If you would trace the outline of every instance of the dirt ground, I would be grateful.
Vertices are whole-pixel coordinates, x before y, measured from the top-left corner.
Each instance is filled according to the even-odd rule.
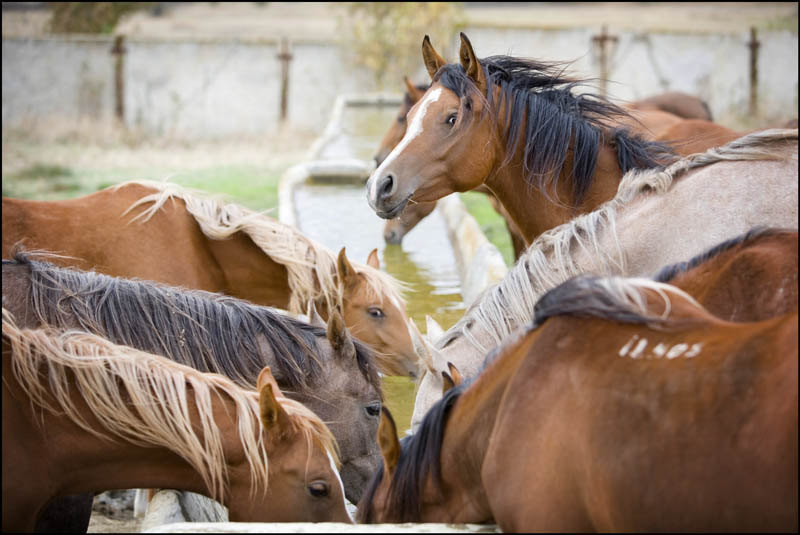
[[[141,525],[141,521],[132,518],[126,519],[116,519],[110,518],[100,513],[95,512],[91,515],[89,526],[87,530],[88,533],[132,533],[139,532]]]

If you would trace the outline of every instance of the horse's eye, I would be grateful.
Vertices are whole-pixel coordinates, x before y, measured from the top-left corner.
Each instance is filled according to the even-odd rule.
[[[368,312],[373,318],[380,319],[384,317],[385,315],[381,308],[372,306],[374,307],[368,307]]]
[[[404,115],[402,116],[398,116],[397,119],[398,122],[401,123],[401,124],[406,122],[406,116]]]
[[[368,415],[373,417],[377,417],[380,415],[381,409],[381,404],[382,403],[378,402],[366,406],[365,409]]]
[[[451,127],[452,126],[455,124],[457,118],[457,114],[454,113],[447,117],[447,125],[448,123]]]
[[[311,496],[316,498],[320,498],[325,497],[329,495],[329,487],[326,482],[320,481],[315,481],[308,486],[308,490]]]

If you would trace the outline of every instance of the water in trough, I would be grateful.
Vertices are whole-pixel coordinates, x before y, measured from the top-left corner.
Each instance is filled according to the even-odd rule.
[[[410,286],[411,291],[406,294],[408,315],[415,321],[421,332],[426,332],[425,316],[430,315],[446,329],[457,321],[465,312],[460,292],[460,283],[454,254],[442,216],[436,211],[426,218],[405,237],[401,245],[387,245],[383,238],[383,228],[385,221],[377,216],[368,205],[363,184],[304,184],[296,190],[294,201],[300,229],[308,236],[318,241],[337,253],[342,246],[346,247],[348,257],[364,263],[374,247],[378,249],[382,269]],[[381,137],[395,117],[397,107],[389,106],[384,108],[366,107],[347,107],[342,118],[340,135],[322,149],[320,158],[358,158],[368,162],[377,148]],[[409,428],[415,393],[415,384],[412,380],[396,377],[384,377],[384,390],[387,405],[395,418],[400,434]]]

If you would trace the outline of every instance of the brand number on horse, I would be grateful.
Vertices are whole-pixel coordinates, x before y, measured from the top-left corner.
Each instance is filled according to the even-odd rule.
[[[619,357],[627,357],[635,359],[656,359],[665,358],[670,360],[681,356],[685,358],[692,358],[698,355],[702,347],[702,343],[696,343],[692,344],[682,343],[676,344],[671,347],[663,343],[659,343],[653,347],[648,352],[648,339],[635,335],[619,350]]]

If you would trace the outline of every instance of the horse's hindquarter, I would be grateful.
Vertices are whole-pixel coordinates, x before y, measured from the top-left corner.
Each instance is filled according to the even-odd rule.
[[[633,201],[618,214],[616,230],[627,261],[626,275],[651,275],[665,265],[686,260],[723,241],[741,234],[757,226],[798,229],[798,204],[797,159],[795,146],[795,157],[784,161],[743,161],[721,162],[695,170],[677,179],[666,194],[650,194]],[[615,251],[611,234],[606,230],[602,235],[603,249],[608,252]]]
[[[291,293],[288,281],[289,277],[286,266],[275,261],[259,247],[244,233],[239,231],[229,238],[220,240],[207,239],[207,248],[222,274],[226,286],[220,291],[261,305],[288,309]]]
[[[554,318],[545,323],[553,335],[539,338],[506,390],[482,473],[495,518],[503,531],[635,531],[789,529],[797,526],[797,313],[744,330],[741,325],[727,324],[721,328],[704,326],[672,332],[648,330],[638,326],[571,318]],[[680,344],[688,344],[679,355],[668,351]]]
[[[5,258],[7,245],[24,239],[25,249],[39,249],[70,256],[74,258],[53,257],[48,260],[59,265],[87,270],[92,269],[113,276],[145,279],[172,285],[214,291],[222,290],[221,271],[208,250],[207,241],[192,216],[185,211],[182,200],[169,201],[147,221],[130,221],[148,206],[139,207],[123,215],[126,210],[139,199],[156,191],[151,188],[135,184],[116,189],[106,189],[87,196],[61,201],[28,201],[12,200],[14,204],[3,203],[3,246]],[[6,206],[14,208],[16,221],[7,228]]]

